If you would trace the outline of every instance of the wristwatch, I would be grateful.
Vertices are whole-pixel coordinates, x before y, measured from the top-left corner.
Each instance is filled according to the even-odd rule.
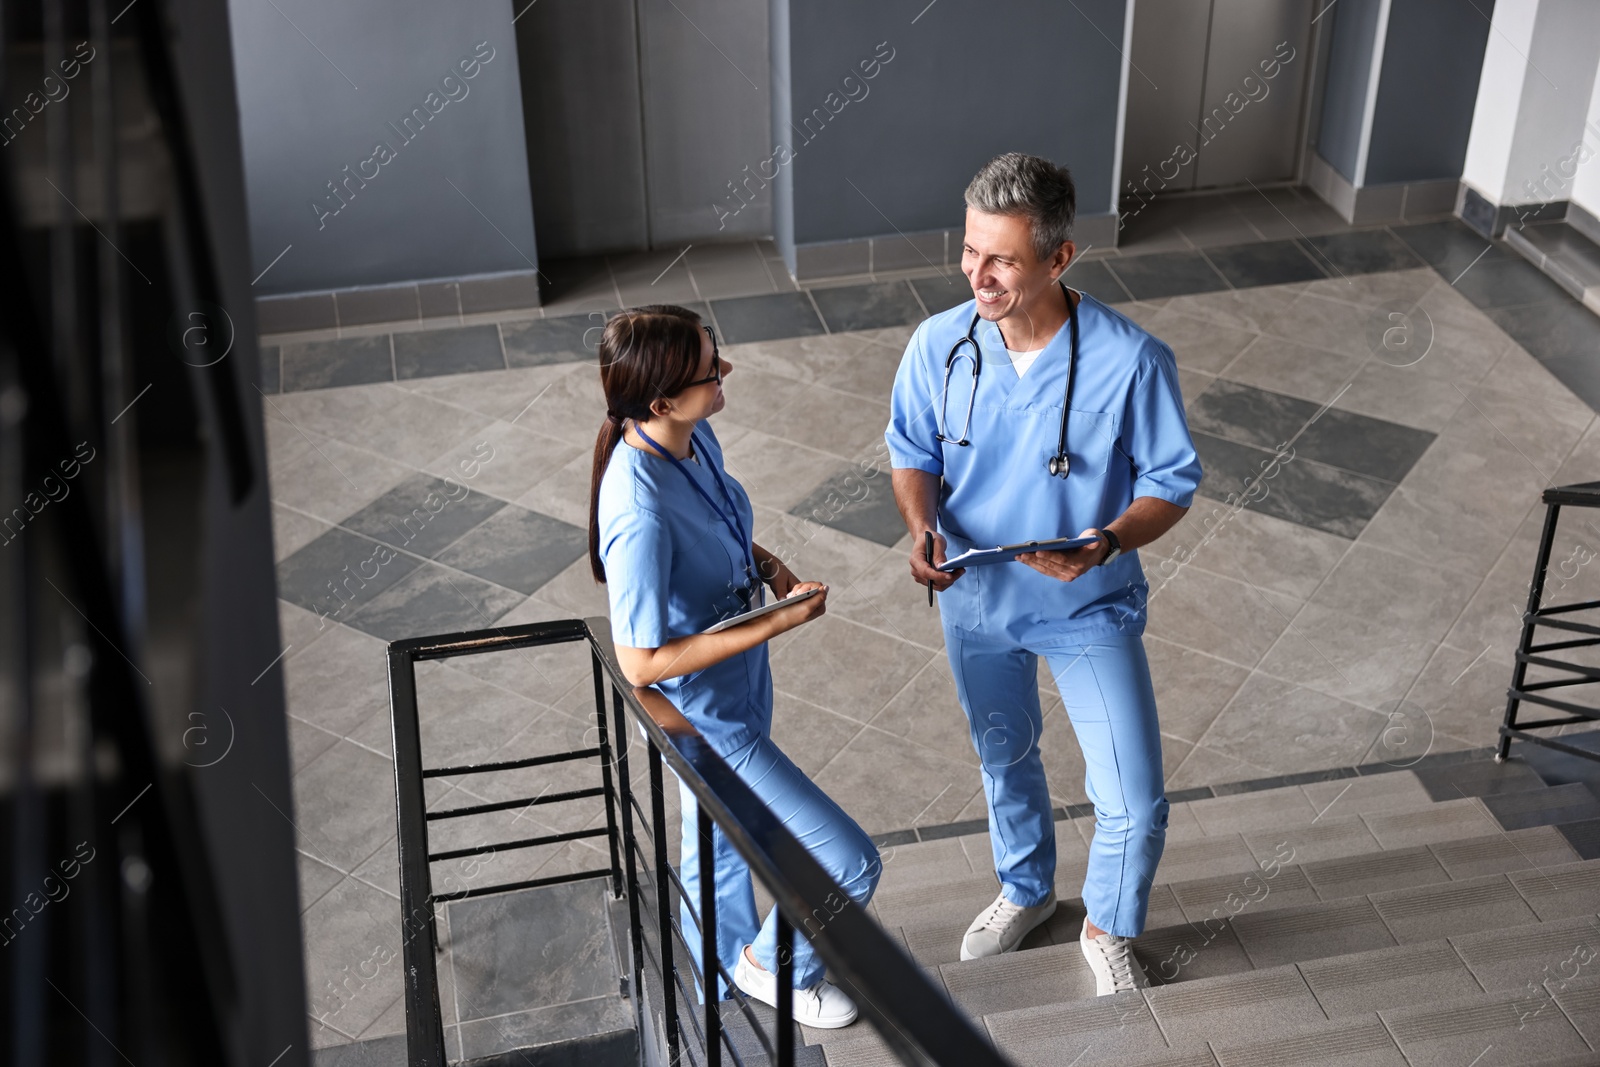
[[[1110,548],[1108,553],[1098,566],[1103,566],[1109,563],[1121,554],[1122,550],[1119,539],[1110,529],[1100,529],[1099,534],[1107,542]]]

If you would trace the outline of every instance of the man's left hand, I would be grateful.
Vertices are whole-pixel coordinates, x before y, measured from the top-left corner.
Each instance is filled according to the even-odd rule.
[[[1091,528],[1080,532],[1079,537],[1096,537],[1095,543],[1064,551],[1052,551],[1048,550],[1019,554],[1016,559],[1044,575],[1065,582],[1070,582],[1101,563],[1110,550],[1109,543],[1101,537],[1099,529]]]

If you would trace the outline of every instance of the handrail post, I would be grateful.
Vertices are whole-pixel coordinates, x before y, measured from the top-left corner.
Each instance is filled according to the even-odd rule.
[[[628,759],[629,737],[626,731],[623,700],[619,688],[612,686],[613,714],[615,729],[615,746],[621,815],[621,827],[629,910],[629,929],[632,967],[630,994],[639,1013],[643,1011],[643,963],[642,930],[639,904],[640,888],[636,859],[636,837],[632,816],[632,785]]]
[[[671,899],[672,887],[666,837],[663,778],[661,754],[653,739],[647,739],[652,811],[652,831],[655,859],[657,896],[657,914],[662,970],[663,1006],[668,1052],[668,1062],[675,1067],[680,1061],[681,1039],[673,978],[674,939],[671,918]]]
[[[720,989],[719,964],[716,931],[716,899],[714,837],[715,824],[705,806],[696,804],[699,843],[698,860],[700,882],[701,958],[702,989],[705,1005],[705,1051],[707,1067],[721,1067],[721,1022],[718,993]]]
[[[777,973],[776,1036],[779,1067],[792,1067],[794,1055],[793,984],[793,950],[794,930],[780,909],[777,913]]]
[[[447,1067],[437,981],[437,940],[427,843],[426,810],[414,666],[410,654],[391,650],[388,654],[390,688],[392,743],[396,770],[397,848],[401,874],[402,938],[408,1058],[413,1067]]]
[[[613,897],[621,897],[623,888],[621,864],[619,858],[615,786],[613,782],[611,760],[611,748],[608,736],[605,708],[605,682],[602,662],[597,650],[591,648],[599,754],[606,811]],[[626,743],[626,736],[620,739]]]

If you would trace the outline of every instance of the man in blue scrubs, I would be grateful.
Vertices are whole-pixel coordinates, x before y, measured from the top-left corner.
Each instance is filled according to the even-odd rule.
[[[1070,239],[1076,193],[1068,170],[1039,158],[1010,152],[987,163],[969,185],[962,266],[975,298],[926,320],[915,331],[896,374],[887,436],[895,498],[914,541],[910,565],[914,580],[937,590],[949,662],[980,760],[1000,895],[975,920],[962,941],[963,960],[1008,952],[1055,911],[1055,830],[1049,790],[1038,746],[1042,718],[1036,678],[1038,656],[1047,658],[1080,745],[1097,822],[1082,894],[1087,915],[1079,942],[1103,995],[1148,984],[1130,943],[1144,929],[1150,888],[1164,845],[1168,810],[1154,697],[1142,641],[1148,588],[1135,550],[1171,529],[1189,508],[1202,471],[1186,425],[1171,348],[1095,298],[1058,282],[1077,250]],[[1094,536],[1092,545],[945,573],[924,561],[927,532],[934,533],[935,564],[966,550],[1055,537]],[[1068,414],[1064,463],[1059,448],[1064,407]]]

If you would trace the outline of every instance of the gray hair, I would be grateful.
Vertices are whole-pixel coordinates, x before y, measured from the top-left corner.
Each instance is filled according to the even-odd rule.
[[[1039,260],[1048,259],[1063,242],[1070,240],[1075,212],[1075,187],[1069,169],[1042,158],[1017,152],[1010,152],[998,156],[983,166],[969,184],[965,192],[966,206],[988,214],[1026,216],[1029,220],[1035,254]]]

